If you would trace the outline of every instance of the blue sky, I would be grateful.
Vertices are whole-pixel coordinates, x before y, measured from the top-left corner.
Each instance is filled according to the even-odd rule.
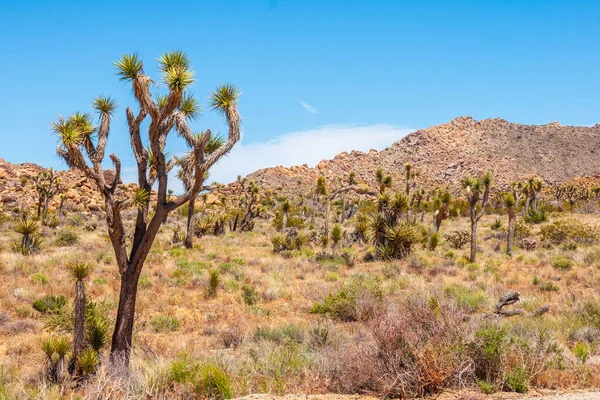
[[[341,150],[383,148],[409,131],[442,123],[465,114],[477,119],[500,117],[515,122],[541,124],[556,120],[568,125],[590,125],[600,121],[600,2],[570,0],[376,1],[276,0],[200,1],[22,1],[2,0],[0,4],[0,84],[0,157],[12,162],[35,162],[46,166],[65,167],[55,155],[56,140],[48,127],[58,114],[67,115],[77,110],[88,111],[91,100],[101,92],[116,97],[120,105],[112,127],[109,150],[120,156],[126,168],[133,166],[123,108],[134,104],[129,88],[118,81],[112,63],[123,53],[137,51],[145,61],[145,71],[158,79],[155,59],[166,50],[181,49],[189,53],[198,76],[193,91],[203,101],[213,87],[222,82],[236,83],[244,92],[240,102],[244,133],[243,141],[231,155],[215,169],[214,178],[221,181],[271,165],[312,164]],[[196,124],[195,129],[224,130],[220,117],[207,112]],[[168,149],[176,154],[186,149],[174,136]]]

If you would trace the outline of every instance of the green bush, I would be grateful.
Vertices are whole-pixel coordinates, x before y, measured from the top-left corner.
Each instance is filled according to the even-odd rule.
[[[198,386],[198,392],[204,397],[210,399],[229,399],[233,397],[230,379],[226,371],[217,364],[212,363],[202,366],[200,373],[200,380]]]
[[[321,302],[317,302],[312,305],[310,312],[317,314],[327,314],[336,319],[343,321],[354,321],[367,320],[374,316],[381,302],[383,294],[380,282],[376,279],[359,277],[346,284],[336,293],[327,295]]]
[[[540,227],[540,233],[543,240],[556,245],[571,242],[582,244],[593,244],[598,242],[599,234],[597,227],[584,223],[574,218],[570,218],[566,219],[558,220],[550,224]]]
[[[31,282],[36,284],[43,285],[47,284],[49,281],[49,279],[44,273],[40,272],[39,272],[32,274],[30,278]]]
[[[159,315],[151,319],[150,324],[152,328],[156,332],[171,332],[175,331],[179,329],[180,323],[178,319],[173,316]]]
[[[539,284],[539,289],[542,291],[548,292],[557,291],[559,290],[559,287],[555,284],[553,282],[547,281],[549,282],[544,282]]]
[[[529,383],[530,379],[529,374],[523,366],[519,366],[511,370],[506,374],[505,381],[505,385],[507,389],[513,392],[522,393],[526,393],[529,387]]]
[[[67,304],[67,298],[63,295],[58,296],[52,295],[46,295],[41,298],[36,300],[32,303],[32,307],[39,312],[48,314],[57,313]]]
[[[539,224],[548,221],[548,217],[547,216],[546,211],[543,207],[536,211],[532,208],[530,208],[527,215],[524,218],[525,222],[531,224]]]
[[[445,288],[445,293],[449,296],[455,300],[457,306],[467,310],[473,312],[480,310],[486,303],[486,299],[484,295],[480,292],[476,290],[471,289],[461,285],[451,285]]]
[[[242,297],[244,301],[245,304],[250,305],[254,305],[258,303],[259,301],[259,295],[258,291],[255,286],[254,286],[250,284],[243,284],[242,287]]]
[[[588,358],[589,356],[590,350],[590,346],[588,343],[582,342],[577,342],[573,347],[573,353],[582,364],[584,364]]]
[[[552,259],[552,266],[557,269],[562,270],[569,270],[573,266],[573,262],[571,259],[564,256],[557,256]]]
[[[77,233],[74,229],[70,228],[64,228],[57,233],[57,239],[54,243],[58,246],[71,246],[75,244],[79,241],[79,237]]]
[[[474,372],[477,379],[485,381],[489,383],[497,382],[502,373],[502,359],[508,347],[508,331],[505,326],[496,324],[486,324],[480,328],[475,332],[474,339],[470,344],[470,349],[471,357],[474,363]]]
[[[304,342],[304,330],[299,326],[292,324],[286,324],[275,328],[261,327],[256,328],[252,336],[253,340],[258,341],[264,340],[281,344],[285,343],[289,341],[300,343]]]

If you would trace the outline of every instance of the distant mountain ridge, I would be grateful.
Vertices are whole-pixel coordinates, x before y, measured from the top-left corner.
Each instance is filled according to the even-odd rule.
[[[416,131],[399,140],[383,151],[372,150],[367,153],[356,151],[340,153],[332,159],[322,161],[313,168],[307,166],[277,167],[258,170],[247,177],[266,190],[280,189],[284,192],[300,191],[304,193],[312,188],[318,176],[323,174],[331,183],[355,171],[359,182],[373,186],[376,168],[381,168],[398,180],[403,181],[404,164],[409,162],[421,172],[420,180],[424,186],[456,186],[464,176],[471,175],[476,176],[489,169],[493,171],[496,188],[504,188],[512,181],[525,179],[533,175],[540,176],[550,185],[563,183],[579,176],[592,176],[600,174],[600,124],[590,127],[564,126],[557,122],[541,125],[522,125],[497,118],[478,121],[469,116],[455,118],[447,123]]]

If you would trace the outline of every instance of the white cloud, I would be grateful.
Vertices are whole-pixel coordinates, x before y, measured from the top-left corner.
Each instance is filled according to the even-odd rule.
[[[340,152],[353,150],[366,151],[373,149],[382,150],[414,130],[385,124],[366,126],[340,125],[328,125],[311,130],[288,133],[268,142],[245,144],[243,140],[235,146],[227,157],[214,166],[210,172],[210,181],[217,181],[223,183],[228,183],[234,181],[238,174],[244,176],[259,169],[281,165],[287,167],[298,165],[307,164],[312,167],[322,160],[332,158]]]
[[[289,166],[307,164],[312,167],[322,160],[332,158],[340,152],[356,150],[367,152],[371,149],[383,150],[415,130],[386,124],[364,126],[348,125],[327,125],[310,130],[288,133],[270,141],[246,144],[244,138],[234,147],[227,157],[223,159],[210,170],[210,182],[230,183],[236,179],[238,175],[245,176],[259,169],[278,166]],[[180,181],[176,178],[175,173],[170,173],[169,186],[176,193],[180,193],[184,190]],[[127,182],[136,180],[136,168],[123,168],[123,180]]]
[[[318,110],[311,105],[306,102],[301,100],[300,103],[304,109],[308,111],[309,113],[314,114],[318,113]]]

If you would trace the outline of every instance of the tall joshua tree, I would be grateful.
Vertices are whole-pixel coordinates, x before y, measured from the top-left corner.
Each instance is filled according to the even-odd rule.
[[[484,213],[489,199],[489,195],[492,178],[491,172],[488,171],[481,180],[480,178],[465,177],[462,182],[463,187],[466,191],[466,195],[470,210],[469,213],[471,225],[471,240],[470,263],[476,263],[477,241],[477,225]]]
[[[508,217],[508,221],[507,244],[507,256],[512,257],[513,253],[512,249],[514,237],[515,222],[516,216],[516,201],[514,196],[512,193],[508,193],[503,197],[505,208],[506,206]]]
[[[86,297],[84,280],[88,277],[91,270],[91,265],[84,263],[76,263],[69,265],[69,271],[75,283],[74,314],[73,358],[75,364],[74,373],[77,377],[81,374],[79,360],[85,344],[84,342],[85,316]]]
[[[70,167],[82,171],[87,178],[95,183],[105,202],[107,227],[121,278],[121,283],[118,308],[111,350],[111,359],[128,364],[131,348],[138,280],[148,253],[162,223],[170,212],[187,203],[200,192],[207,172],[217,161],[227,154],[240,138],[240,119],[237,109],[238,90],[235,86],[227,84],[219,86],[210,96],[210,105],[213,110],[224,116],[228,126],[228,139],[216,150],[208,155],[206,148],[211,139],[211,131],[207,130],[198,135],[193,134],[188,123],[199,111],[198,103],[189,91],[195,77],[186,53],[172,50],[158,58],[159,67],[167,93],[153,98],[150,91],[153,81],[144,72],[142,60],[135,54],[125,54],[115,64],[120,80],[131,84],[134,97],[139,107],[137,112],[128,107],[126,113],[133,153],[136,161],[139,189],[131,199],[119,198],[115,192],[121,176],[121,162],[114,153],[109,156],[115,167],[114,175],[109,178],[104,174],[102,163],[109,134],[111,119],[116,108],[116,102],[109,97],[99,96],[93,103],[93,108],[99,113],[99,126],[95,127],[89,114],[76,113],[66,119],[60,117],[53,125],[53,130],[59,135],[61,142],[57,151]],[[168,197],[168,173],[178,162],[177,158],[166,159],[165,147],[168,136],[173,130],[191,147],[190,162],[194,177],[182,195]],[[135,227],[129,247],[122,217],[123,209],[133,203],[137,209]],[[152,214],[149,213],[150,203],[150,192],[156,184],[157,198]],[[146,133],[143,141],[141,132],[143,121]],[[144,148],[143,142],[149,143],[149,148]]]

